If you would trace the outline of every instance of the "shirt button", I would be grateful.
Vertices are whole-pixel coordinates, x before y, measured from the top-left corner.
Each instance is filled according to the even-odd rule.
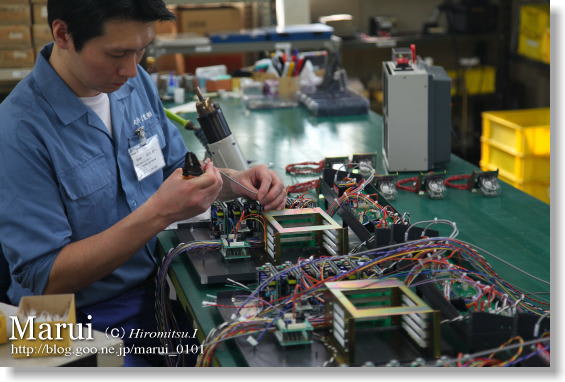
[[[137,202],[134,200],[132,200],[131,203],[133,207],[136,207],[137,206]]]

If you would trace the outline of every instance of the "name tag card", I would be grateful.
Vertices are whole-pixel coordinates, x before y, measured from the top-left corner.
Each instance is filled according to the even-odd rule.
[[[158,136],[154,135],[146,140],[145,144],[142,143],[132,147],[128,150],[133,162],[136,174],[139,181],[151,175],[165,166],[164,158],[160,146]]]

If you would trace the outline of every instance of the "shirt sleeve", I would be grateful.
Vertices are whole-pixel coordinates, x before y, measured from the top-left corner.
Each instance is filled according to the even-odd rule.
[[[141,67],[139,67],[139,76],[147,92],[148,96],[153,108],[157,113],[157,117],[161,123],[162,128],[165,140],[167,143],[163,151],[165,161],[164,178],[167,178],[174,170],[183,166],[185,154],[188,150],[185,145],[183,138],[177,127],[167,118],[156,88],[149,74]]]
[[[53,263],[60,250],[69,243],[72,233],[59,192],[58,185],[47,151],[29,122],[4,120],[4,128],[0,129],[0,177],[0,237],[4,255],[10,266],[15,281],[35,294],[43,294]]]

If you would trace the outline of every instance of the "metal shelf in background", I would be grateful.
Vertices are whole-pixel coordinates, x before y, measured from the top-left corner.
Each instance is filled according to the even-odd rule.
[[[0,69],[0,103],[2,98],[10,92],[19,81],[29,74],[32,70],[32,68],[9,68],[5,69]]]
[[[0,70],[0,83],[4,84],[6,83],[10,83],[12,84],[22,79],[31,72],[32,68],[5,68]]]
[[[464,40],[466,41],[471,40],[500,39],[504,38],[499,34],[494,33],[484,34],[448,34],[426,35],[415,33],[414,34],[410,34],[388,37],[373,37],[366,39],[358,38],[350,40],[343,40],[342,44],[344,48],[392,48],[404,43],[418,43],[423,42],[449,40],[454,39],[458,41]]]
[[[184,37],[181,35],[174,38],[157,37],[148,50],[148,54],[154,57],[158,57],[163,55],[179,53],[184,54],[232,53],[237,52],[254,52],[295,49],[301,50],[318,49],[326,49],[339,51],[341,40],[338,36],[333,36],[329,39],[298,40],[288,41],[270,41],[248,42],[226,43],[211,43],[210,40],[204,37]]]
[[[548,70],[550,69],[550,63],[548,63],[530,58],[522,55],[518,53],[512,53],[509,58],[525,63],[530,64],[539,68],[540,68]]]

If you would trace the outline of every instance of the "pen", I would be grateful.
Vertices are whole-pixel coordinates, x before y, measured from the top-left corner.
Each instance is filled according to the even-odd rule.
[[[294,73],[295,62],[291,61],[290,60],[288,67],[287,75],[288,77],[292,77]]]
[[[300,58],[298,61],[295,72],[296,72],[296,75],[299,75],[301,73],[305,60],[305,58]]]

